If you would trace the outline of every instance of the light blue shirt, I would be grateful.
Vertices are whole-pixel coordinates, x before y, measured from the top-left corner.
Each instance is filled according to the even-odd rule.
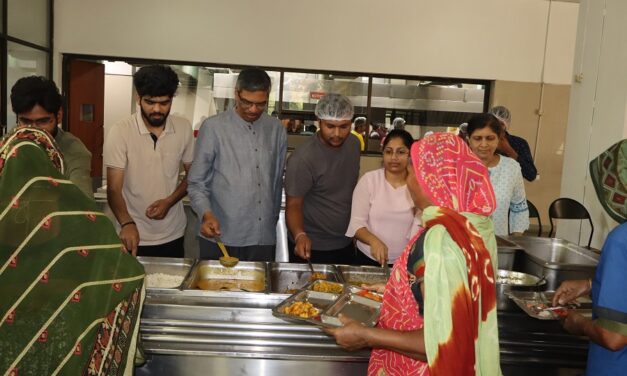
[[[492,184],[496,199],[496,209],[492,215],[496,236],[505,236],[515,232],[523,232],[527,230],[529,226],[529,215],[522,173],[519,163],[512,159],[501,155],[499,162],[496,166],[489,168],[490,180]]]
[[[194,160],[188,175],[188,192],[192,207],[202,222],[204,212],[211,211],[220,223],[221,238],[228,245],[235,246],[276,245],[276,229],[281,203],[282,181],[287,148],[287,137],[285,129],[278,120],[264,113],[257,121],[250,123],[243,120],[232,108],[205,120],[200,128],[195,147]]]

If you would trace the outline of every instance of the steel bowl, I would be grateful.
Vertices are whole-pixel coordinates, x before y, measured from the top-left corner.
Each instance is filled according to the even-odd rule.
[[[517,309],[517,306],[512,302],[507,293],[511,291],[544,291],[546,288],[546,282],[545,278],[535,276],[530,274],[506,270],[498,270],[497,275],[496,291],[497,295],[497,310],[508,310]]]

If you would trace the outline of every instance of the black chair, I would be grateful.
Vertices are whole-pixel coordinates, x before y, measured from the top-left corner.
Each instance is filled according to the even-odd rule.
[[[538,222],[538,227],[539,227],[537,236],[540,237],[542,233],[542,225],[540,216],[538,211],[534,204],[528,200],[527,201],[528,208],[529,214],[529,218],[536,218]],[[508,233],[510,233],[509,226],[509,217],[511,214],[511,209],[508,213]]]
[[[539,237],[542,236],[542,224],[540,216],[538,211],[536,207],[533,203],[528,200],[527,201],[528,208],[529,214],[529,218],[536,218],[538,222],[538,232],[537,236]]]
[[[593,237],[594,229],[593,223],[589,213],[583,205],[574,199],[566,198],[558,198],[549,205],[549,217],[551,225],[549,237],[552,237],[554,232],[554,226],[553,219],[577,219],[581,220],[588,219],[591,229],[587,248],[590,248],[592,237]]]

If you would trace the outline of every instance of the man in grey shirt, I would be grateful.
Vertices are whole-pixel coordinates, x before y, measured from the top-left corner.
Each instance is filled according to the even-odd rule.
[[[235,90],[236,107],[205,120],[200,128],[195,147],[194,160],[188,176],[188,193],[193,208],[200,219],[200,258],[205,259],[217,259],[222,255],[213,238],[219,236],[227,246],[231,255],[245,261],[274,261],[276,244],[276,227],[281,205],[282,179],[287,147],[287,138],[285,130],[278,119],[271,117],[265,113],[268,103],[271,81],[266,72],[255,68],[243,70],[238,77]]]
[[[285,182],[287,199],[286,220],[290,235],[288,243],[290,250],[290,262],[301,262],[307,259],[317,263],[328,263],[351,264],[354,260],[354,250],[352,239],[345,236],[350,219],[352,195],[358,179],[360,156],[360,144],[358,138],[350,134],[354,109],[349,99],[339,94],[328,94],[318,101],[315,111],[320,127],[319,132],[295,151],[288,160]]]

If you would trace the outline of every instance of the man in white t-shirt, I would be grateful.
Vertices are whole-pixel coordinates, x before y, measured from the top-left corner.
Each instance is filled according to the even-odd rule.
[[[108,203],[119,224],[120,238],[125,248],[134,255],[151,256],[184,257],[183,239],[186,225],[186,217],[181,199],[186,195],[187,185],[186,177],[179,181],[180,164],[188,172],[193,156],[193,140],[191,123],[185,119],[169,114],[179,81],[175,72],[167,66],[152,65],[141,68],[134,76],[133,80],[139,105],[136,113],[115,124],[109,133],[104,148],[104,163],[107,168],[107,197]]]

